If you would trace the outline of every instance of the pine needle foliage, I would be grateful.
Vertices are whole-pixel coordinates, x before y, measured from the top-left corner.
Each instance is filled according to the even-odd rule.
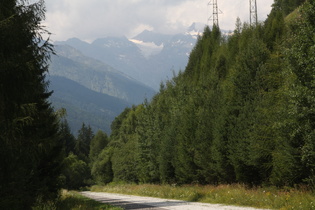
[[[63,155],[63,148],[62,143],[58,137],[58,121],[47,99],[51,94],[47,89],[48,84],[45,80],[45,76],[48,68],[48,62],[53,49],[48,40],[43,40],[42,35],[48,32],[42,27],[41,22],[45,16],[44,0],[29,5],[28,1],[7,0],[9,1],[1,1],[0,8],[0,141],[1,145],[0,150],[0,206],[4,209],[29,209],[31,205],[35,202],[37,198],[46,199],[50,199],[58,195],[59,186],[59,177]]]

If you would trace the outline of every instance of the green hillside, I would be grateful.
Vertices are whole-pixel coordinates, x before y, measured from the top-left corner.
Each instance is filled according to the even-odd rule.
[[[199,39],[191,54],[186,70],[160,87],[160,91],[151,101],[124,111],[113,123],[109,146],[100,154],[99,159],[95,164],[111,165],[112,180],[119,181],[149,183],[192,183],[207,184],[230,183],[243,183],[250,185],[290,186],[304,184],[314,188],[315,176],[314,172],[315,162],[315,93],[314,89],[315,79],[315,38],[315,1],[307,1],[299,10],[298,16],[295,12],[289,15],[291,21],[285,21],[285,17],[302,3],[301,1],[278,1],[274,3],[272,11],[265,22],[252,26],[237,20],[233,35],[226,37],[222,36],[219,28],[205,28],[204,34]]]

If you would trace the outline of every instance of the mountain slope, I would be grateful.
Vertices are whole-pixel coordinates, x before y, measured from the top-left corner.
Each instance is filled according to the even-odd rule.
[[[93,91],[69,79],[63,77],[55,76],[49,76],[50,85],[49,89],[54,91],[54,92],[50,99],[55,109],[65,108],[67,111],[67,119],[70,126],[72,130],[75,134],[80,128],[83,122],[88,123],[95,132],[100,129],[110,134],[110,125],[113,119],[128,106],[131,106],[131,104],[121,99],[104,94]]]
[[[56,47],[57,56],[53,56],[49,71],[51,75],[60,76],[73,80],[94,91],[110,95],[128,101],[129,103],[138,104],[142,102],[146,97],[150,98],[156,93],[153,89],[146,86],[128,76],[101,62],[95,59],[90,58],[84,55],[79,51],[67,45],[57,45]]]
[[[57,45],[68,45],[79,50],[85,55],[101,61],[147,85],[157,90],[158,90],[161,81],[164,81],[173,77],[173,70],[176,74],[180,69],[184,69],[187,63],[189,54],[194,46],[196,41],[196,38],[198,31],[193,24],[187,33],[171,35],[160,34],[150,31],[145,31],[129,40],[125,37],[108,37],[96,40],[90,44],[75,38],[73,38],[63,42],[56,42]]]

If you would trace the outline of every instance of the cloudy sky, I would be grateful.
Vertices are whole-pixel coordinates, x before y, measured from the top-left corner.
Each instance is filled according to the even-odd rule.
[[[65,40],[69,38],[76,37],[87,41],[91,41],[97,38],[109,36],[124,36],[131,38],[146,29],[168,34],[185,31],[193,22],[199,22],[207,24],[212,12],[212,7],[208,5],[210,0],[46,0],[46,6],[47,12],[44,24],[52,34],[51,39],[55,41]],[[219,16],[219,24],[221,29],[232,30],[234,29],[236,18],[239,16],[242,22],[249,22],[249,0],[217,0],[219,9],[223,12]],[[258,8],[258,17],[259,21],[264,21],[270,11],[273,0],[257,0]]]

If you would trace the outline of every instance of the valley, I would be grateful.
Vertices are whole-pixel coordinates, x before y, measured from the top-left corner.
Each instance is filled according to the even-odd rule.
[[[110,134],[110,123],[124,108],[143,103],[146,98],[149,102],[159,89],[161,82],[172,79],[178,72],[186,67],[190,52],[193,48],[198,36],[203,30],[204,25],[195,23],[188,28],[186,33],[180,34],[161,34],[146,30],[131,39],[124,37],[107,37],[97,39],[91,43],[86,42],[76,38],[72,38],[66,41],[58,41],[54,43],[56,55],[52,56],[50,67],[49,69],[50,89],[55,92],[51,98],[51,101],[56,110],[62,108],[67,109],[67,119],[73,133],[77,132],[83,122],[90,125],[94,132],[100,129]],[[114,107],[108,107],[109,102],[106,104],[97,104],[97,101],[111,100],[117,105]]]

